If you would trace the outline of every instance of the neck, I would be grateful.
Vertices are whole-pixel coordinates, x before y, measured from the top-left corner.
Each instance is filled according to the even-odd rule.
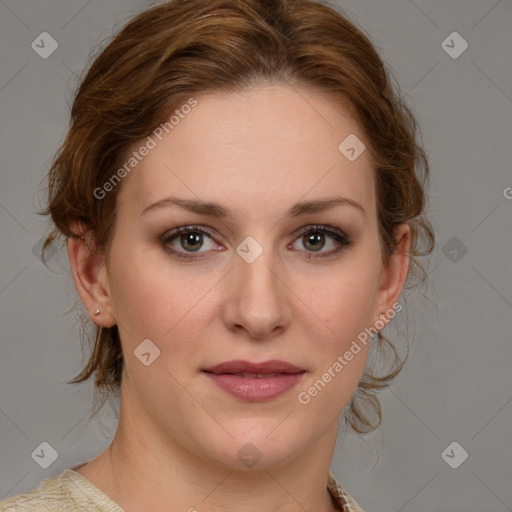
[[[337,510],[327,489],[327,481],[330,463],[335,444],[338,424],[334,424],[323,436],[301,454],[278,466],[264,467],[256,466],[243,470],[221,466],[210,460],[196,455],[179,443],[157,431],[154,426],[146,425],[140,415],[131,415],[121,407],[118,429],[111,445],[96,459],[79,472],[91,481],[127,512],[133,512],[145,509],[162,510],[181,510],[191,512],[213,512],[234,510],[246,512],[269,511],[292,512],[309,510],[332,512]]]

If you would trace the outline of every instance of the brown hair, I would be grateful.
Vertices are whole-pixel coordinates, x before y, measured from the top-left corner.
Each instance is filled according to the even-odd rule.
[[[123,163],[131,146],[147,136],[193,94],[211,91],[240,91],[262,80],[326,92],[341,105],[348,106],[365,134],[375,171],[378,219],[383,261],[387,263],[396,245],[393,229],[403,222],[411,226],[410,267],[406,286],[414,286],[413,277],[426,278],[426,272],[416,257],[430,254],[434,245],[434,233],[424,212],[427,199],[424,188],[430,174],[426,151],[417,142],[417,125],[413,114],[403,101],[396,84],[367,36],[333,8],[311,0],[171,0],[141,13],[125,26],[94,61],[81,83],[72,107],[70,129],[49,170],[49,201],[43,215],[50,215],[55,225],[45,241],[43,252],[58,236],[73,237],[72,224],[81,222],[92,236],[95,248],[107,255],[115,218],[117,186],[102,201],[96,198],[94,191],[103,186]],[[367,369],[345,412],[345,421],[357,432],[369,432],[381,424],[381,411],[376,391],[387,386],[403,366],[393,343],[379,331],[372,351],[388,348],[395,355],[392,366],[385,376],[377,376]],[[118,327],[109,328],[97,328],[94,348],[86,367],[70,382],[79,383],[95,375],[95,387],[107,396],[119,390],[124,366]]]

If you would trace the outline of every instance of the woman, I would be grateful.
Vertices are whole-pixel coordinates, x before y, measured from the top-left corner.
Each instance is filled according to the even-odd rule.
[[[6,500],[0,510],[196,510],[355,511],[362,510],[329,471],[340,419],[360,434],[380,425],[380,408],[375,392],[389,383],[402,366],[392,343],[380,332],[403,307],[398,301],[405,284],[423,271],[416,257],[432,252],[434,236],[424,213],[428,162],[424,151],[416,142],[414,117],[400,99],[379,56],[366,36],[335,10],[308,0],[171,0],[146,11],[131,21],[96,59],[81,84],[73,105],[71,127],[50,171],[48,213],[56,225],[45,247],[61,234],[66,241],[75,287],[98,332],[87,367],[72,382],[82,382],[94,375],[96,387],[106,398],[120,392],[119,426],[111,444],[102,454],[42,483],[38,490]],[[387,346],[396,357],[387,374],[374,374],[367,356]]]

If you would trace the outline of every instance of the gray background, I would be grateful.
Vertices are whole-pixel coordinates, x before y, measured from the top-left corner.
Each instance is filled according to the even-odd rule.
[[[512,2],[508,0],[384,0],[339,0],[335,3],[370,34],[384,59],[393,67],[402,89],[419,120],[432,168],[430,209],[438,240],[429,271],[432,281],[426,299],[417,293],[405,293],[409,305],[415,308],[408,330],[415,333],[407,366],[392,388],[383,393],[384,426],[371,436],[340,435],[331,470],[368,512],[482,511],[497,512],[512,510],[511,461],[512,378],[510,368],[511,355],[512,275],[510,268],[512,199],[512,146]],[[72,90],[92,51],[135,13],[152,3],[144,0],[8,0],[0,2],[0,216],[1,235],[0,302],[1,327],[0,392],[0,500],[35,488],[44,479],[56,476],[65,468],[94,457],[107,446],[115,431],[115,421],[107,408],[100,418],[88,422],[92,398],[92,383],[76,386],[64,384],[81,369],[82,360],[77,321],[67,312],[75,297],[64,251],[52,257],[49,271],[35,254],[49,224],[35,214],[45,196],[43,180],[51,158],[66,133]],[[41,469],[30,455],[45,440],[60,454],[48,469]],[[42,59],[30,46],[46,30],[60,45],[48,59]],[[455,30],[470,44],[463,54],[453,59],[440,45]],[[449,466],[460,460],[462,449],[456,446],[444,460],[441,453],[455,440],[470,455],[456,470]],[[447,41],[457,51],[461,45]]]

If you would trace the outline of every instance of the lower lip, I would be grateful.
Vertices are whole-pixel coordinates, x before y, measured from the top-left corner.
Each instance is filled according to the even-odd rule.
[[[305,372],[290,374],[280,374],[276,376],[267,378],[248,378],[235,374],[219,374],[204,372],[218,386],[229,393],[239,398],[250,401],[263,401],[277,397],[296,386],[303,376]]]

